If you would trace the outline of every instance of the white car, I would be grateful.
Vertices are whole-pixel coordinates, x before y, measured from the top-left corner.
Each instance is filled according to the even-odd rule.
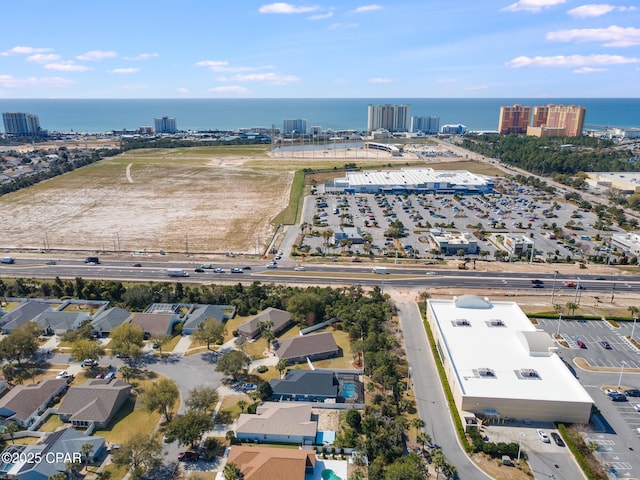
[[[275,263],[272,263],[268,264],[266,268],[269,269],[275,269],[277,268],[277,264]]]
[[[550,440],[547,434],[542,430],[538,429],[537,432],[542,442],[546,443],[550,443]]]
[[[59,379],[63,378],[67,378],[69,375],[67,371],[65,370],[57,374],[56,378]]]
[[[633,408],[638,412],[640,412],[640,404],[635,404]]]
[[[426,274],[427,276],[431,276],[436,275],[436,272],[434,271],[427,271]]]
[[[296,266],[298,267],[294,267],[294,271],[304,271],[306,270],[304,266]]]

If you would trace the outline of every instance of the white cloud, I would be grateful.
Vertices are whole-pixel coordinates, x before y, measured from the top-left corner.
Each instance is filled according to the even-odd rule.
[[[16,46],[9,50],[0,53],[0,56],[6,56],[18,54],[25,54],[30,55],[38,53],[44,53],[49,52],[53,50],[52,48],[39,48],[20,46]]]
[[[586,56],[580,55],[573,55],[571,56],[553,56],[547,57],[539,56],[533,57],[521,56],[509,61],[506,65],[514,68],[529,67],[581,67],[593,65],[604,65],[621,64],[640,63],[640,58],[626,57],[615,55],[590,55]]]
[[[60,55],[54,54],[44,54],[38,53],[30,56],[25,59],[29,62],[40,63],[47,63],[54,62],[61,59]]]
[[[566,2],[566,0],[520,0],[515,3],[503,8],[502,11],[527,11],[537,13],[544,9],[552,7]]]
[[[382,6],[375,4],[370,4],[372,5],[368,5],[357,7],[354,11],[353,9],[352,13],[364,13],[368,12],[382,9]]]
[[[122,57],[126,60],[131,60],[135,61],[140,60],[147,60],[147,59],[159,57],[159,53],[144,53],[131,57]]]
[[[44,65],[44,68],[50,70],[62,71],[71,72],[80,72],[89,70],[89,68],[85,66],[76,64],[71,61],[64,61],[66,62],[51,63]]]
[[[275,68],[269,65],[259,66],[251,67],[253,66],[231,66],[228,61],[217,61],[203,60],[205,61],[200,61],[195,64],[196,66],[205,67],[214,72],[235,73],[255,71],[266,70],[270,70]]]
[[[75,84],[75,82],[70,80],[59,77],[43,77],[39,78],[35,77],[21,78],[14,77],[10,75],[0,75],[0,88],[11,88],[34,87],[38,86],[59,87],[66,87]]]
[[[234,85],[228,86],[222,86],[214,87],[208,90],[208,92],[213,93],[217,93],[240,94],[247,94],[251,91],[245,87]]]
[[[574,70],[573,73],[579,74],[590,73],[607,71],[607,69],[601,68],[586,67],[582,67],[582,68]]]
[[[360,25],[357,23],[333,23],[327,28],[330,30],[340,30],[356,28]]]
[[[116,74],[128,74],[135,73],[139,71],[139,68],[129,67],[131,68],[118,68],[110,70],[109,73]]]
[[[616,6],[608,4],[587,4],[572,9],[567,12],[570,16],[578,18],[597,17],[616,11],[618,12],[635,11],[637,7],[631,6],[627,7],[621,6]]]
[[[383,77],[374,77],[369,80],[370,83],[381,84],[386,84],[391,83],[394,81],[392,79]]]
[[[589,42],[599,42],[608,47],[626,47],[640,44],[640,29],[632,27],[621,27],[613,25],[606,28],[561,30],[554,32],[550,32],[546,35],[547,40],[555,41],[584,43]]]
[[[333,17],[333,13],[334,12],[330,11],[324,14],[318,14],[307,17],[308,20],[320,20],[327,19]]]
[[[236,81],[245,82],[253,82],[251,81],[265,82],[276,85],[284,85],[290,83],[296,82],[300,80],[300,78],[293,75],[282,75],[271,72],[269,73],[238,74],[233,77]]]
[[[183,94],[188,94],[189,92],[189,90],[187,88],[183,87],[179,87],[177,88],[176,89],[176,93]]]
[[[288,3],[280,2],[268,4],[259,8],[259,12],[265,14],[284,14],[307,13],[316,11],[321,8],[317,6],[295,6]]]
[[[101,60],[107,58],[112,58],[116,57],[116,52],[112,51],[105,51],[93,50],[95,51],[90,51],[76,57],[78,60],[87,61],[94,61]]]
[[[475,86],[468,86],[463,88],[464,90],[469,91],[475,91],[484,90],[490,87],[487,85],[477,85]]]

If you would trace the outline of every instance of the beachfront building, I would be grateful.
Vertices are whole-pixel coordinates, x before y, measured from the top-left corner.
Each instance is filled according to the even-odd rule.
[[[325,184],[325,192],[330,193],[398,193],[419,192],[424,193],[477,194],[489,192],[493,190],[494,183],[491,177],[475,174],[462,170],[447,171],[428,168],[404,168],[399,170],[366,170],[354,172],[346,172],[345,177],[335,179]]]
[[[28,136],[45,135],[46,131],[41,130],[39,119],[37,115],[21,112],[6,112],[2,114],[3,118],[4,128],[6,134],[17,136]]]
[[[440,130],[440,134],[445,135],[463,135],[467,133],[467,127],[462,124],[447,124],[442,126]]]
[[[515,134],[525,134],[530,121],[531,113],[531,107],[516,104],[512,106],[504,106],[500,107],[500,113],[498,129],[500,135]]]
[[[550,335],[536,328],[515,302],[496,302],[473,295],[464,295],[448,300],[427,300],[427,319],[434,337],[435,345],[453,394],[455,404],[462,417],[472,419],[476,417],[494,421],[513,419],[552,422],[589,423],[593,400],[563,362]]]
[[[177,127],[175,118],[170,118],[167,116],[162,116],[164,117],[154,119],[155,131],[160,134],[164,133],[168,134],[172,134],[177,133]]]
[[[410,131],[415,133],[420,132],[427,134],[437,134],[439,130],[439,126],[440,118],[436,116],[411,116],[411,127]]]
[[[295,119],[291,120],[283,120],[283,128],[282,133],[286,135],[289,134],[296,134],[300,135],[308,133],[307,132],[306,120],[302,119]]]
[[[634,172],[587,172],[588,177],[586,181],[589,186],[593,188],[611,189],[630,194],[640,192],[640,173]]]
[[[384,105],[368,105],[368,114],[367,131],[372,132],[378,130],[386,130],[390,132],[407,132],[410,128],[410,105],[396,105],[386,104]]]
[[[566,106],[549,104],[545,106],[535,106],[533,112],[532,127],[545,127],[548,129],[564,129],[564,136],[569,137],[577,137],[582,135],[586,110],[584,107],[573,105]]]

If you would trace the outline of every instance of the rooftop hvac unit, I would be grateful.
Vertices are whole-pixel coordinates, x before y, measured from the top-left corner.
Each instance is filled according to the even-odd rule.
[[[521,369],[520,372],[522,377],[537,377],[538,375],[537,371],[533,369]]]
[[[504,322],[500,319],[491,319],[490,321],[490,325],[493,326],[504,326]]]
[[[470,324],[468,320],[466,319],[456,319],[456,325],[461,326],[469,326]]]
[[[488,368],[480,368],[478,369],[478,373],[480,376],[484,376],[486,377],[490,376],[494,376],[494,373],[492,369]]]

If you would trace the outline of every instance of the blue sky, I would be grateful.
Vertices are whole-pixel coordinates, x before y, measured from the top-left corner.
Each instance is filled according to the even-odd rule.
[[[640,5],[631,0],[602,3],[568,0],[460,0],[456,1],[400,0],[375,2],[311,0],[270,3],[250,0],[227,2],[214,0],[148,1],[30,0],[27,7],[24,2],[6,2],[2,7],[2,34],[0,42],[0,98],[329,98],[352,97],[380,98],[441,97],[637,97],[640,90]]]

